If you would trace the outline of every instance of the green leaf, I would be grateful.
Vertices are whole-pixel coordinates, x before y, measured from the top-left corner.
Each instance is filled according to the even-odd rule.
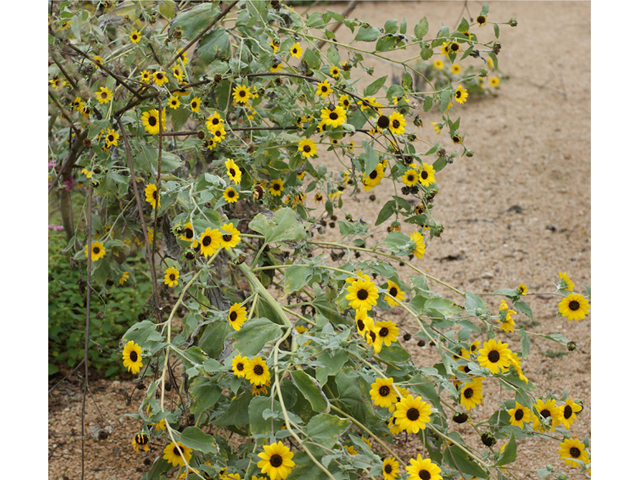
[[[468,31],[469,27],[469,24],[467,20],[463,17],[457,29],[458,32],[464,32]]]
[[[529,305],[526,303],[522,301],[517,301],[514,303],[514,307],[519,311],[523,313],[528,316],[530,320],[533,320],[533,316],[532,311]]]
[[[326,383],[329,376],[338,374],[348,359],[350,354],[345,350],[334,350],[332,351],[326,351],[318,356],[318,361],[323,363],[325,366],[318,366],[316,370],[316,378],[321,386]]]
[[[427,46],[426,46],[421,49],[420,55],[423,60],[429,60],[433,55],[433,50]],[[432,97],[428,97],[426,98],[430,98]]]
[[[157,330],[156,324],[150,321],[146,320],[135,324],[123,335],[123,341],[125,344],[132,341],[144,349],[150,348],[158,342],[162,341],[163,338]]]
[[[255,435],[259,434],[266,435],[272,431],[272,426],[275,431],[280,429],[285,423],[283,419],[269,417],[266,420],[263,416],[263,412],[271,408],[271,398],[267,397],[257,396],[250,400],[248,409],[250,430],[252,434]],[[273,408],[278,412],[282,412],[279,402],[274,402]]]
[[[517,456],[517,444],[513,433],[512,431],[509,441],[505,447],[502,453],[496,462],[495,466],[500,466],[508,464],[514,462]]]
[[[429,29],[429,25],[428,21],[426,17],[422,17],[419,22],[415,25],[414,29],[414,33],[416,37],[420,40],[427,34]]]
[[[413,91],[413,79],[411,75],[407,72],[403,75],[402,80],[402,85],[404,89],[409,91]]]
[[[322,12],[313,12],[308,18],[306,22],[306,26],[310,28],[316,28],[320,29],[325,27],[326,23],[323,17]]]
[[[387,78],[387,76],[382,77],[377,79],[365,88],[364,92],[364,96],[370,96],[375,95],[384,84]]]
[[[440,111],[442,114],[446,110],[451,98],[452,93],[451,89],[448,89],[443,92],[442,93],[440,97]]]
[[[452,469],[459,470],[468,475],[475,476],[481,478],[488,478],[490,475],[475,462],[469,458],[467,454],[457,446],[453,445],[446,448],[443,457],[444,460]]]
[[[222,353],[227,327],[227,323],[220,321],[207,325],[202,334],[198,343],[201,349],[211,358],[217,358]]]
[[[365,161],[365,176],[369,176],[376,167],[378,163],[378,157],[371,144],[363,140],[362,141],[362,146],[365,151],[359,158]]]
[[[256,215],[250,223],[249,227],[265,236],[265,242],[268,243],[276,242],[285,240],[299,242],[306,237],[303,225],[297,220],[297,215],[292,209],[287,207],[278,210],[272,218],[268,219],[262,214]]]
[[[224,28],[219,28],[205,34],[200,40],[196,52],[198,56],[198,63],[205,64],[209,64],[215,59],[229,59],[231,52],[231,47],[229,35]]]
[[[427,96],[423,104],[423,110],[424,112],[428,112],[432,107],[433,103],[433,97],[429,96]]]
[[[406,34],[407,28],[407,23],[406,18],[403,18],[403,19],[400,25],[399,33],[402,34]]]
[[[215,420],[210,423],[217,426],[241,425],[245,425],[249,423],[249,415],[248,410],[249,404],[252,398],[251,392],[245,392],[233,400],[232,400],[230,405],[225,412]]]
[[[340,55],[336,47],[330,46],[327,53],[327,57],[330,63],[334,65],[338,65],[340,62]]]
[[[159,7],[160,13],[168,20],[172,20],[175,15],[176,11],[175,4],[174,0],[163,0]]]
[[[423,375],[416,375],[411,379],[412,386],[411,388],[415,393],[420,395],[423,399],[428,399],[431,403],[433,405],[438,408],[438,410],[442,411],[442,405],[440,401],[440,397],[436,391],[434,384],[430,379]]]
[[[172,33],[177,27],[181,27],[182,31],[182,38],[186,40],[191,40],[207,26],[219,12],[219,8],[212,8],[213,5],[208,3],[199,5],[184,12],[179,13],[172,23],[171,28]]]
[[[214,437],[203,432],[200,428],[193,426],[189,426],[180,434],[180,442],[185,445],[185,446],[204,453],[218,453],[218,449]]]
[[[315,70],[319,69],[321,66],[321,62],[319,57],[315,50],[308,48],[304,52],[302,59],[303,63],[304,61],[308,67]]]
[[[375,223],[376,226],[381,224],[393,215],[396,211],[396,201],[393,199],[387,202],[380,211],[377,219]]]
[[[486,2],[484,2],[481,11],[480,15],[487,15],[489,12],[489,4]]]
[[[521,341],[522,355],[523,359],[527,359],[529,353],[530,345],[530,339],[524,328],[522,328],[518,330],[518,331],[521,337]]]
[[[398,28],[397,23],[397,19],[390,19],[385,22],[384,27],[385,32],[393,34],[397,32]]]
[[[531,410],[533,407],[531,400],[529,396],[524,389],[520,388],[519,387],[516,391],[515,399],[519,404],[528,408]]]
[[[305,265],[296,265],[286,268],[285,273],[285,286],[284,293],[287,294],[298,291],[307,285],[307,281],[314,271]]]
[[[364,27],[366,26],[361,26],[358,31],[355,38],[356,41],[372,42],[376,40],[380,34],[380,31],[376,28],[370,26]]]
[[[389,346],[383,346],[381,350],[378,355],[381,359],[387,362],[394,363],[401,363],[407,361],[411,356],[402,346],[397,343],[393,343]]]
[[[235,339],[234,346],[242,356],[255,356],[264,348],[265,344],[279,337],[281,331],[281,327],[266,318],[257,318],[247,321],[239,330],[228,337]]]
[[[499,38],[500,32],[498,24],[494,24],[494,33],[496,38]]]
[[[388,34],[381,37],[376,44],[375,50],[380,52],[384,52],[393,50],[398,44],[398,36]]]
[[[349,421],[332,415],[322,413],[313,417],[308,423],[306,427],[306,433],[314,442],[329,448],[333,447],[337,441],[337,437],[349,427]]]
[[[169,152],[163,151],[162,156],[162,172],[167,173],[172,171],[182,166],[182,162],[178,156],[174,154]]]
[[[301,370],[296,370],[291,373],[291,379],[293,383],[304,396],[315,412],[322,412],[327,413],[330,408],[329,402],[322,392],[319,384],[315,378],[309,376],[308,374]]]
[[[411,240],[408,236],[405,235],[400,232],[393,231],[388,234],[384,241],[385,244],[392,248],[400,249],[407,246]]]
[[[485,301],[475,294],[471,292],[465,292],[465,308],[470,315],[476,316],[482,313],[485,313],[487,309],[487,305]]]

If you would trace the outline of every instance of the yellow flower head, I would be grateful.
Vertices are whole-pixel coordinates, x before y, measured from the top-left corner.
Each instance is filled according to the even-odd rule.
[[[494,76],[489,79],[489,84],[493,87],[498,87],[500,84],[500,79],[496,76]]]
[[[347,288],[348,293],[345,298],[350,301],[349,302],[350,307],[358,310],[363,309],[367,311],[371,310],[377,303],[378,294],[376,285],[367,278],[365,279],[354,279],[352,283]]]
[[[267,366],[265,361],[260,357],[255,357],[249,361],[246,366],[246,373],[245,378],[255,385],[257,384],[259,385],[268,383],[270,380],[270,373]]]
[[[140,346],[131,340],[125,346],[123,352],[123,363],[124,367],[134,374],[138,374],[143,364],[142,361],[142,350]]]
[[[164,453],[163,458],[173,465],[174,467],[180,465],[185,467],[185,459],[187,463],[190,461],[192,449],[183,445],[179,442],[169,444],[165,448],[163,452]]]
[[[94,241],[91,244],[91,261],[94,262],[98,260],[106,255],[106,251],[102,242]],[[86,257],[88,258],[88,246],[85,246],[84,252]]]
[[[194,112],[199,113],[200,111],[201,100],[200,97],[194,97],[190,102],[190,107],[193,113]]]
[[[326,80],[322,82],[318,82],[317,86],[316,95],[318,95],[324,98],[330,95],[333,91],[330,85],[328,80]]]
[[[240,232],[235,228],[231,222],[229,222],[221,227],[221,235],[222,233],[221,242],[221,247],[228,250],[237,246],[240,241]]]
[[[567,275],[566,272],[559,272],[560,285],[557,287],[562,290],[566,290],[572,292],[574,288],[574,284]]]
[[[455,64],[454,62],[450,68],[451,73],[455,74],[456,75],[460,74],[461,70],[461,66],[459,64]]]
[[[239,85],[233,88],[233,98],[236,103],[244,105],[252,98],[251,90],[250,92],[249,88],[243,85]]]
[[[284,183],[281,179],[276,179],[271,182],[269,190],[268,190],[272,195],[277,196],[281,196],[282,193],[284,189]]]
[[[160,208],[160,196],[158,191],[156,185],[152,184],[148,184],[145,189],[145,200],[151,205],[153,209]]]
[[[166,270],[165,269],[164,283],[170,287],[174,287],[178,284],[179,272],[175,267],[171,267]]]
[[[235,203],[239,200],[239,195],[237,191],[231,186],[228,186],[223,192],[223,198],[229,203]]]
[[[444,66],[444,62],[442,60],[438,59],[436,59],[433,63],[434,68],[439,69],[437,70],[442,70]]]
[[[217,229],[212,229],[208,227],[201,235],[200,240],[201,252],[204,257],[209,257],[216,253],[220,247],[221,241],[221,232]]]
[[[455,101],[461,104],[462,104],[466,102],[468,95],[468,93],[466,89],[461,85],[459,85],[454,93]]]
[[[303,50],[300,46],[299,41],[292,46],[290,50],[290,54],[294,57],[299,59],[302,56]]]
[[[410,238],[414,241],[415,245],[413,253],[417,258],[422,258],[424,255],[426,249],[423,235],[418,231],[411,233]]]
[[[302,152],[302,156],[306,158],[310,158],[317,154],[317,149],[316,145],[314,141],[310,139],[302,139],[299,143],[298,151]]]
[[[426,427],[426,423],[430,423],[431,406],[425,402],[419,397],[414,398],[412,395],[408,395],[396,404],[396,410],[393,414],[400,429],[412,433],[416,433]]]
[[[106,87],[100,87],[99,92],[98,90],[95,94],[99,103],[102,104],[108,103],[112,101],[113,99],[113,93]]]
[[[237,186],[241,181],[241,177],[242,175],[240,169],[237,165],[233,159],[227,158],[225,165],[227,169],[227,173],[230,180],[234,182]]]
[[[172,95],[169,99],[168,102],[168,106],[173,109],[176,110],[180,105],[181,104],[178,97],[176,95]]]
[[[322,121],[325,125],[329,125],[336,128],[346,122],[346,110],[339,105],[334,105],[332,110],[331,106],[330,106],[321,110],[321,115]]]
[[[247,319],[247,312],[246,308],[242,306],[238,303],[231,306],[229,311],[228,318],[229,324],[238,332]]]
[[[167,75],[162,71],[157,71],[152,74],[152,76],[155,84],[160,87],[169,81]]]
[[[257,463],[257,467],[261,469],[261,473],[268,474],[271,480],[285,480],[295,465],[295,463],[292,459],[294,454],[280,441],[263,447],[264,451],[257,455],[262,459]]]
[[[396,111],[389,116],[389,129],[393,134],[397,135],[401,135],[405,133],[406,120],[404,119],[403,115]]]
[[[142,37],[140,32],[138,30],[134,29],[131,33],[129,37],[132,43],[138,43]]]

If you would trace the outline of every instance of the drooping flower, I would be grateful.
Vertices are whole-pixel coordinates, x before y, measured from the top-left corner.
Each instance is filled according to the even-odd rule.
[[[179,272],[175,267],[169,267],[166,271],[165,269],[164,283],[170,287],[174,287],[178,284]]]
[[[519,284],[516,290],[519,295],[524,296],[527,294],[528,290],[527,286],[521,283],[522,284]]]
[[[416,243],[414,248],[413,253],[417,258],[423,258],[425,251],[425,247],[424,238],[422,234],[418,231],[411,233],[410,238]]]
[[[285,480],[295,465],[295,463],[292,459],[294,454],[280,441],[263,447],[264,452],[257,454],[262,459],[257,463],[257,467],[261,469],[261,473],[269,474],[270,480]]]
[[[581,295],[577,294],[570,294],[559,303],[559,313],[570,321],[576,321],[584,319],[589,312],[590,306],[588,300]]]
[[[143,433],[137,433],[134,437],[131,444],[134,451],[137,453],[139,452],[139,448],[142,448],[145,452],[149,452],[149,436]]]
[[[125,345],[123,352],[123,363],[124,367],[134,374],[138,374],[143,364],[141,355],[142,351],[141,347],[132,340]]]
[[[499,317],[497,320],[500,324],[500,330],[507,332],[514,332],[514,321],[512,317],[513,314],[516,314],[516,311],[510,310],[508,306],[504,300],[502,300],[499,309]]]
[[[153,209],[160,208],[160,196],[157,188],[155,184],[148,184],[145,189],[145,200],[151,205]]]
[[[128,281],[129,277],[129,273],[128,271],[124,271],[119,279],[119,285],[122,285]]]
[[[393,307],[399,305],[399,303],[405,299],[405,292],[402,291],[399,286],[390,280],[387,281],[388,286],[387,291],[385,296],[385,300],[389,306]]]
[[[242,306],[238,303],[231,306],[229,311],[228,318],[229,324],[238,332],[247,319],[247,312],[246,308]]]
[[[163,458],[174,467],[180,465],[185,467],[185,459],[187,463],[190,461],[192,449],[182,444],[181,442],[177,441],[177,442],[168,444],[165,448],[163,452],[164,453]]]
[[[426,427],[426,423],[430,423],[431,406],[423,401],[421,397],[414,398],[411,394],[397,402],[394,416],[400,429],[412,433],[416,433]]]
[[[365,321],[365,328],[364,337],[368,345],[374,349],[374,353],[379,353],[382,348],[383,340],[379,333],[380,328],[372,319],[368,317]]]
[[[234,182],[237,186],[241,181],[241,177],[242,175],[240,169],[237,165],[233,159],[227,158],[225,165],[227,169],[227,173],[230,180]]]
[[[468,93],[466,89],[461,85],[459,85],[454,93],[455,101],[461,104],[465,103],[467,101]]]

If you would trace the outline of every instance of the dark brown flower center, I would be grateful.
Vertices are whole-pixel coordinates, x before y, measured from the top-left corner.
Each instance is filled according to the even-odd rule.
[[[486,17],[482,15],[477,17],[477,23],[480,24],[480,25],[485,23],[486,21]]]
[[[262,366],[260,365],[255,365],[253,369],[254,374],[259,376],[263,374],[264,372],[264,370]]]
[[[515,413],[514,417],[516,421],[520,421],[523,417],[524,416],[524,412],[522,409],[518,409]]]
[[[239,96],[241,97],[245,97],[246,95],[246,91],[242,90],[241,89],[238,93]]]
[[[391,473],[393,469],[392,465],[388,464],[384,466],[384,469],[385,473],[390,474],[392,474]]]
[[[218,125],[220,121],[219,119],[214,117],[213,119],[212,117],[211,124],[214,125]]]
[[[152,115],[150,115],[148,119],[148,124],[152,127],[154,127],[156,125],[157,121],[156,117]]]
[[[415,178],[413,174],[409,174],[407,177],[407,181],[410,182],[414,182],[415,180]]]
[[[272,186],[273,189],[277,191],[281,190],[280,189],[280,185],[278,183],[274,183]]]
[[[233,322],[234,321],[237,319],[237,315],[238,316],[236,311],[231,311],[229,315],[229,320]]]
[[[385,385],[384,385],[379,388],[379,395],[385,397],[389,395],[391,391],[389,386]]]
[[[100,248],[96,246],[95,245],[92,249],[92,252],[95,254],[99,254],[100,252]]]
[[[193,238],[194,234],[193,230],[189,228],[188,228],[186,229],[185,230],[185,237],[190,240],[191,239]]]
[[[307,153],[308,153],[312,150],[311,149],[310,145],[304,145],[303,147],[303,151]]]
[[[378,126],[383,129],[388,127],[390,123],[390,121],[388,117],[384,115],[383,115],[378,118],[377,123]]]
[[[455,96],[457,99],[461,98],[462,94],[462,91],[458,90],[455,92]]]
[[[396,287],[392,287],[389,291],[389,294],[394,297],[396,297],[398,293],[398,291]]]
[[[154,190],[152,194],[153,199],[156,200],[158,199],[158,194],[157,190]]]
[[[344,99],[343,102],[342,102],[345,108],[349,106],[350,105],[350,101],[348,99]]]
[[[173,449],[173,454],[177,456],[180,456],[182,451],[179,446],[175,446]]]
[[[322,92],[327,92],[328,88],[326,86],[322,86],[321,88]]]
[[[451,48],[451,50],[455,52],[456,51],[460,48],[458,44],[457,43],[453,43],[450,48]]]
[[[331,112],[329,115],[329,117],[330,119],[335,121],[336,120],[340,117],[339,116],[336,112]]]
[[[275,468],[276,468],[280,467],[283,463],[283,458],[278,454],[273,454],[270,458],[269,463]]]
[[[231,198],[233,198],[235,195],[235,190],[231,189],[227,192],[227,196]]]
[[[576,311],[580,309],[580,303],[577,301],[573,300],[569,302],[569,309],[573,311]]]
[[[113,142],[114,140],[114,135],[110,134],[107,138],[109,142]]]
[[[365,326],[363,321],[360,319],[358,320],[357,321],[357,325],[359,330],[364,330]]]
[[[101,95],[102,98],[105,99],[106,99],[108,95],[107,92],[102,92]]]
[[[298,51],[297,48],[293,48],[292,50],[292,54],[295,55],[299,52]]]
[[[427,171],[423,170],[420,174],[422,179],[425,180],[427,180],[429,177],[429,173]]]
[[[497,363],[500,359],[500,354],[497,350],[493,350],[489,352],[488,357],[489,361],[493,363]]]
[[[431,479],[431,475],[429,471],[425,470],[420,470],[419,474],[418,475],[421,480],[429,480]]]
[[[548,409],[544,409],[540,412],[539,412],[542,417],[544,418],[548,418],[551,414],[549,410]]]
[[[367,299],[369,295],[368,290],[364,289],[360,289],[357,293],[357,298],[362,301],[366,300]]]
[[[389,331],[387,327],[382,327],[379,332],[379,335],[383,338],[384,338],[389,335]]]
[[[472,388],[466,388],[463,392],[464,397],[467,399],[473,398],[474,392]]]
[[[194,99],[194,101],[192,101],[191,105],[193,109],[197,108],[197,103]]]
[[[571,406],[570,405],[566,405],[564,408],[564,410],[563,414],[565,419],[569,419],[573,414],[573,411]]]
[[[130,354],[130,359],[132,362],[136,362],[138,359],[138,355],[136,351],[131,351]]]
[[[393,128],[397,129],[401,127],[400,122],[398,119],[394,119],[392,123]]]
[[[156,76],[157,80],[162,80],[164,77],[162,73],[157,73]]]
[[[371,180],[375,180],[373,179],[377,178],[377,174],[378,176],[377,170],[374,169],[370,174],[369,177]]]
[[[237,364],[236,367],[237,370],[240,371],[244,370],[244,364],[241,362]]]
[[[169,277],[170,280],[173,281],[175,280],[175,274],[171,273]]]
[[[202,245],[206,247],[210,245],[212,243],[212,239],[211,236],[205,236],[203,240],[202,241]]]
[[[215,134],[217,137],[221,137],[222,136],[222,132],[219,130],[215,132]]]
[[[409,420],[414,421],[418,420],[420,417],[420,413],[418,409],[414,407],[408,409],[406,415]]]
[[[570,455],[574,458],[579,458],[581,454],[581,450],[578,448],[574,446],[575,447],[571,447],[569,450]]]

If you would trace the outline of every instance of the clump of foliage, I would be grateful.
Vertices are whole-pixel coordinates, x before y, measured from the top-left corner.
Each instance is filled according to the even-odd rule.
[[[566,465],[589,471],[588,440],[572,439],[569,430],[583,406],[564,395],[537,393],[525,374],[531,334],[566,345],[563,335],[542,335],[515,324],[514,314],[532,318],[524,285],[494,292],[504,300],[498,312],[491,312],[483,298],[433,277],[414,264],[444,231],[435,214],[436,175],[456,158],[471,157],[459,116],[469,94],[464,85],[486,75],[488,58],[497,67],[499,25],[490,21],[488,5],[452,32],[446,25],[431,34],[427,18],[420,19],[410,33],[407,21],[388,20],[382,28],[329,11],[302,16],[279,1],[231,1],[185,5],[168,0],[161,3],[139,2],[91,5],[62,2],[50,16],[51,134],[52,186],[58,189],[67,239],[76,261],[85,262],[93,289],[105,288],[108,278],[117,278],[138,244],[146,252],[153,291],[150,314],[123,333],[123,366],[149,382],[144,400],[133,417],[140,421],[140,431],[131,433],[133,450],[146,450],[150,441],[166,445],[143,478],[190,477],[202,478],[339,479],[370,477],[425,479],[511,477],[520,439],[541,437],[557,443]],[[344,198],[361,189],[372,192],[383,181],[396,189],[379,211],[375,225],[388,224],[388,236],[371,240],[368,224],[347,208]],[[451,62],[477,62],[480,67],[438,80],[439,85],[393,53],[412,48],[424,62],[441,53]],[[432,344],[441,356],[434,365],[418,368],[400,342],[394,307],[411,319],[410,334]],[[578,321],[588,314],[590,293],[578,295],[568,277],[561,275],[556,289],[560,315]],[[88,181],[83,219],[74,226],[66,195],[81,174]],[[394,444],[394,435],[416,435],[425,448],[416,459],[406,459]],[[501,385],[498,408],[488,416],[476,412],[485,384]],[[403,70],[399,83],[376,75],[369,58],[382,58]],[[437,118],[425,139],[417,137],[422,122],[414,96]],[[355,35],[350,43],[338,42],[331,29],[338,23]],[[167,307],[160,304],[159,288],[165,285],[178,299]],[[478,435],[476,444],[462,438],[459,425],[469,423]],[[321,234],[333,224],[339,228],[341,239],[329,243]],[[492,23],[494,38],[480,40],[480,27]],[[447,288],[454,301],[430,289],[434,281]],[[340,168],[333,171],[319,159],[332,156]]]

